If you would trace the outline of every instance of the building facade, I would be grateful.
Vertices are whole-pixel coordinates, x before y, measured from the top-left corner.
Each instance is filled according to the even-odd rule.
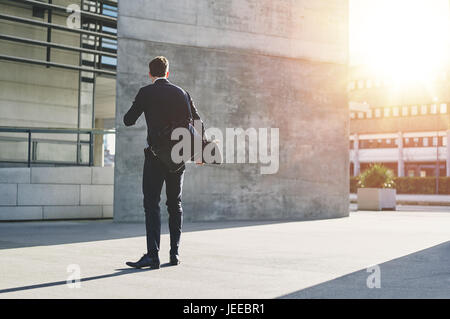
[[[66,165],[103,166],[103,136],[91,133],[114,128],[117,38],[117,1],[109,0],[78,0],[22,1],[0,0],[0,167],[31,165],[37,166]]]
[[[117,0],[49,0],[45,1],[11,0],[0,0],[0,220],[36,220],[90,218],[112,218],[114,168],[101,166],[112,166],[111,155],[106,146],[114,135],[117,33]]]
[[[449,69],[447,65],[433,74],[431,78],[399,82],[394,80],[375,78],[373,74],[360,67],[351,67],[349,74],[350,132],[349,154],[350,160],[350,175],[356,176],[372,163],[382,163],[393,170],[397,176],[450,176],[450,88]]]
[[[142,221],[144,217],[142,205],[142,174],[146,129],[143,117],[134,128],[124,128],[123,117],[140,87],[149,84],[148,63],[153,56],[164,55],[171,61],[170,80],[189,91],[209,128],[279,129],[279,166],[274,174],[261,175],[259,170],[268,163],[228,163],[222,166],[188,167],[184,187],[184,207],[187,220],[314,219],[348,217],[348,104],[346,91],[348,54],[348,0],[238,0],[224,1],[190,0],[141,1],[135,0],[50,0],[44,1],[20,0],[0,0],[0,167],[0,220],[112,217],[112,192],[114,187],[114,219],[118,221]],[[88,167],[73,169],[66,166],[95,166],[103,164],[102,141],[95,138],[98,131],[111,127],[117,132],[117,155],[114,159],[114,186],[111,180],[111,170],[99,170]],[[95,178],[105,172],[106,178]],[[111,62],[117,57],[117,67]],[[38,166],[65,166],[48,168]]]

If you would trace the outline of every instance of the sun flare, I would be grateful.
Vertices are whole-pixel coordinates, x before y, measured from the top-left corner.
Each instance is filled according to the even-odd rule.
[[[352,65],[363,65],[369,69],[378,77],[391,80],[399,84],[404,84],[414,81],[426,82],[448,68],[450,32],[449,13],[449,0],[350,0],[350,61]]]

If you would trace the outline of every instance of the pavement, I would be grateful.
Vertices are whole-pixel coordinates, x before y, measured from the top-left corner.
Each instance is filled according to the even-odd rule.
[[[282,222],[266,221],[185,223],[180,252],[183,263],[177,266],[168,266],[169,238],[166,225],[162,228],[161,248],[161,270],[135,270],[125,266],[125,261],[139,259],[145,250],[145,228],[143,224],[127,224],[108,221],[0,222],[0,298],[255,298],[450,298],[450,211],[405,211],[351,212],[350,217],[326,220]],[[79,288],[67,284],[67,279],[80,277]]]

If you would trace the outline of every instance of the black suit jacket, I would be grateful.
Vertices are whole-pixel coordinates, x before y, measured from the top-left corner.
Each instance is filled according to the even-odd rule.
[[[166,79],[157,79],[154,83],[141,88],[136,96],[134,101],[131,107],[124,117],[123,121],[126,126],[134,125],[138,118],[144,113],[147,125],[147,140],[149,145],[153,145],[152,138],[157,131],[171,123],[175,122],[179,122],[189,118],[188,103],[190,103],[192,118],[195,120],[201,120],[197,110],[189,94],[181,88],[173,84]],[[204,132],[202,121],[202,131]]]

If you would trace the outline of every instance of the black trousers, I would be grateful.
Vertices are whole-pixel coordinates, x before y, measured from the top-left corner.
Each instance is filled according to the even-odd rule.
[[[183,214],[182,205],[182,188],[184,176],[184,168],[178,172],[174,173],[169,172],[162,162],[147,148],[145,150],[145,159],[143,175],[143,186],[145,218],[146,225],[147,245],[147,254],[152,257],[157,257],[160,247],[161,218],[159,205],[161,192],[164,181],[166,185],[167,208],[169,216],[170,246],[170,255],[178,254],[179,245],[182,227]]]

